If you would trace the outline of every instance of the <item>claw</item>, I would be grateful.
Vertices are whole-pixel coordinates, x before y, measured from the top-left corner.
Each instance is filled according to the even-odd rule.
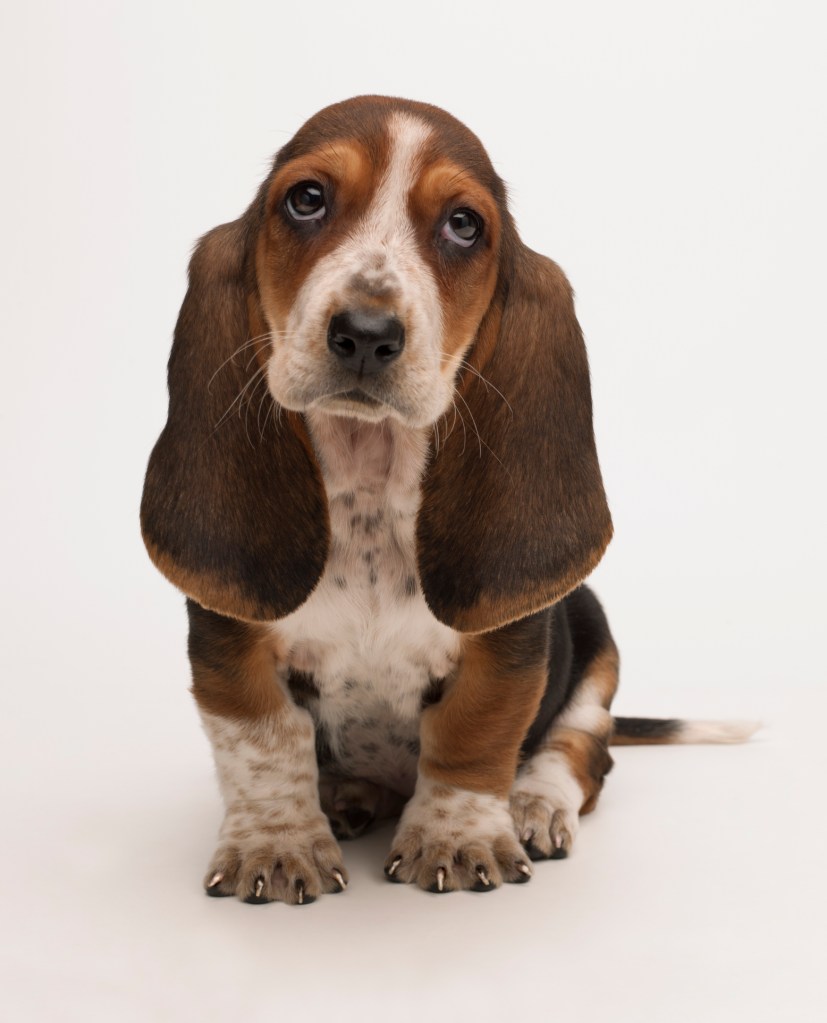
[[[261,896],[264,886],[264,882],[263,878],[259,878],[256,882],[255,891],[255,897],[258,898]]]
[[[527,877],[530,877],[532,873],[530,867],[525,863],[520,862],[516,864],[516,869],[521,873]]]
[[[300,906],[304,903],[304,896],[305,892],[304,885],[303,881],[300,880],[296,882],[297,901]]]
[[[486,887],[490,886],[490,880],[484,868],[480,865],[478,865],[475,870],[476,874],[480,880]]]
[[[333,876],[339,885],[342,891],[347,888],[347,882],[344,877],[342,873],[338,870],[333,870],[332,872]]]
[[[400,855],[395,857],[387,871],[388,876],[394,876],[402,860],[402,856]]]
[[[208,884],[207,888],[212,888],[219,884],[223,880],[224,876],[223,872],[216,872]]]
[[[526,845],[532,838],[534,833],[532,829],[527,828],[522,831],[521,837],[521,842]]]
[[[562,835],[558,834],[555,837],[555,846],[558,850],[562,847],[563,843],[563,839]]]
[[[444,892],[444,884],[446,873],[445,869],[443,867],[439,867],[436,874],[437,888],[439,892]]]

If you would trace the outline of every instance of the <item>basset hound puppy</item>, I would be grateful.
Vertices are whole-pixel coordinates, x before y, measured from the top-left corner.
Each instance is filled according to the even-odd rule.
[[[530,859],[566,857],[577,834],[579,815],[593,810],[611,763],[609,742],[741,738],[737,728],[712,730],[676,721],[613,718],[609,708],[618,683],[618,653],[599,602],[581,583],[599,561],[613,532],[594,443],[588,363],[568,281],[558,266],[522,245],[507,205],[505,188],[478,139],[452,116],[429,104],[362,96],[321,110],[284,147],[242,218],[207,233],[197,245],[169,359],[169,419],[150,457],[141,511],[144,541],[157,568],[188,596],[193,692],[214,752],[226,813],[204,886],[210,895],[303,904],[347,886],[338,839],[358,834],[374,821],[401,814],[384,870],[388,878],[432,891],[485,890],[531,878]]]

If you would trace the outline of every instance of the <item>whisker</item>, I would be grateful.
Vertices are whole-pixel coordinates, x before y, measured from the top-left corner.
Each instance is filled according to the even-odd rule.
[[[514,412],[513,408],[508,400],[502,392],[489,380],[482,374],[463,357],[459,360],[458,365],[463,367],[479,378],[486,387],[494,391],[504,402],[513,416]],[[450,361],[450,357],[444,357],[441,361],[445,362]]]
[[[257,336],[246,341],[241,345],[226,359],[220,364],[207,383],[207,391],[211,394],[211,386],[215,378],[222,369],[238,355],[249,347],[268,337],[268,343],[272,343],[273,336],[273,332],[267,332]],[[246,368],[249,368],[250,363],[248,363]]]
[[[467,446],[467,431],[465,421],[461,411],[454,400],[453,403],[456,417],[457,412],[463,429],[463,446],[459,456],[460,458],[463,456]]]
[[[232,412],[237,403],[239,404],[239,412],[240,414],[241,403],[244,397],[245,393],[256,380],[261,380],[267,367],[265,366],[259,367],[256,371],[244,385],[237,396],[233,400],[227,409],[216,423],[213,429],[213,433],[217,430]]]
[[[266,390],[266,377],[261,375],[253,388],[250,392],[247,400],[244,404],[244,424],[245,434],[251,447],[255,447],[249,433],[248,424],[249,412],[252,401],[259,384],[264,382]],[[238,410],[240,418],[241,415],[241,403]]]
[[[462,400],[471,417],[473,426],[480,446],[480,457],[482,457],[482,447],[484,446],[498,463],[506,472],[509,477],[513,482],[513,477],[505,465],[488,443],[484,441],[479,432],[476,422],[469,406],[459,391],[455,391],[456,395]]]
[[[267,398],[270,393],[269,388],[265,387],[264,391],[260,400],[257,412],[256,421],[259,430],[260,440],[264,441],[264,433],[261,422],[261,412]],[[267,420],[267,415],[269,415],[269,406],[265,418],[265,427]]]
[[[454,392],[464,404],[471,418],[473,428],[478,440],[480,450],[479,452],[481,458],[482,456],[482,439],[479,433],[474,416],[467,402],[458,390]]]

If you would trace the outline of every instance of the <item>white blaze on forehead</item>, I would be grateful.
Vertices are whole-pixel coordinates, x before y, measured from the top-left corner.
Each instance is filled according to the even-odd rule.
[[[372,204],[365,218],[363,229],[381,244],[401,235],[407,235],[412,229],[407,209],[407,200],[422,164],[424,148],[432,133],[431,129],[423,122],[409,115],[396,113],[389,119],[390,154],[388,166],[375,194]]]

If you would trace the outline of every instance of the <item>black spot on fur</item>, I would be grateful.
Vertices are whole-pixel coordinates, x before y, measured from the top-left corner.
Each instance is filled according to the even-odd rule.
[[[414,597],[417,591],[417,585],[416,578],[411,575],[406,577],[404,584],[404,594],[408,597]]]
[[[334,582],[337,587],[343,590],[347,588],[347,581],[344,577],[337,575],[334,578]]]
[[[366,535],[373,535],[384,518],[384,512],[380,509],[372,515],[366,515],[364,519],[364,531]]]
[[[354,492],[350,492],[342,496],[342,501],[344,505],[347,509],[352,509],[355,505],[356,500],[356,496]]]

